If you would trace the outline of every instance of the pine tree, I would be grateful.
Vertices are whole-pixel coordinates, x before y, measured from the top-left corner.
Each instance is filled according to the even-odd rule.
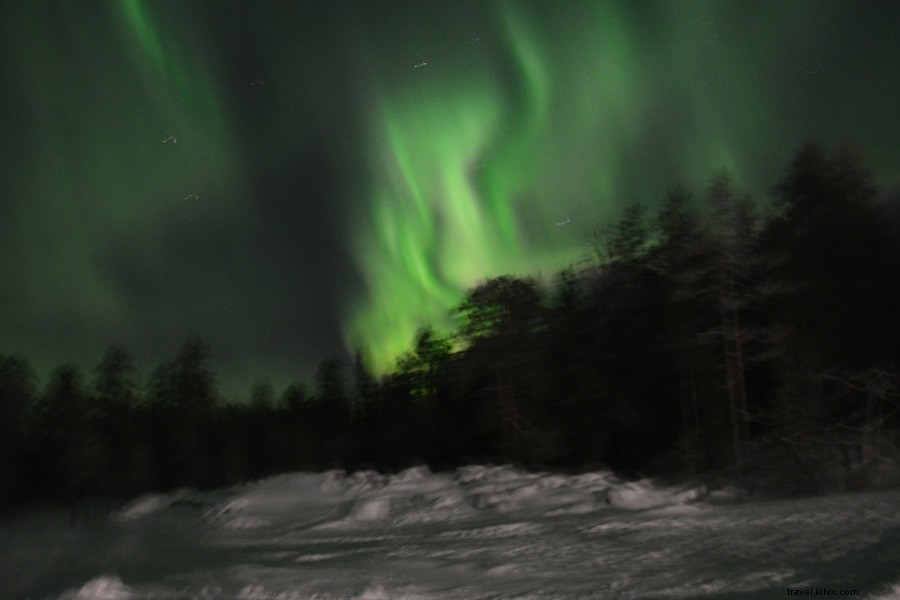
[[[37,397],[36,384],[36,376],[27,360],[19,356],[0,356],[0,441],[0,483],[0,510],[11,507],[24,500],[28,491],[28,465],[26,461],[26,445],[28,441],[28,412]]]
[[[710,292],[714,269],[711,260],[711,242],[690,202],[689,194],[682,188],[676,188],[669,193],[657,216],[658,243],[653,252],[652,267],[664,278],[666,321],[664,349],[672,355],[677,381],[681,426],[680,452],[683,469],[692,474],[709,467],[708,460],[710,451],[705,439],[709,435],[708,426],[702,415],[701,404],[708,404],[706,373],[709,369],[709,339],[700,333],[710,329],[709,316],[714,312]]]
[[[336,359],[325,359],[320,365],[316,374],[316,393],[310,416],[310,424],[313,432],[321,437],[321,452],[318,458],[319,464],[324,467],[339,464],[346,465],[356,459],[358,452],[353,434],[350,407],[343,367]]]
[[[749,199],[737,197],[729,174],[721,174],[713,179],[708,191],[707,199],[712,210],[709,225],[714,254],[714,282],[719,322],[715,334],[721,339],[725,375],[724,379],[734,459],[740,463],[743,458],[743,447],[749,439],[749,416],[746,379],[747,364],[746,345],[753,335],[744,321],[745,310],[754,301],[753,276],[753,246],[757,229],[756,220]]]
[[[808,143],[797,151],[781,181],[772,189],[778,211],[765,232],[765,252],[769,262],[768,287],[774,291],[767,305],[779,332],[777,362],[781,393],[775,417],[788,458],[795,463],[793,473],[805,473],[807,489],[839,484],[832,475],[835,445],[841,444],[846,455],[857,448],[877,446],[871,435],[880,427],[879,395],[863,384],[873,372],[892,373],[891,358],[898,356],[892,342],[891,316],[894,303],[886,279],[891,278],[889,234],[875,211],[876,190],[857,152],[847,145],[829,156],[822,144]],[[839,436],[833,424],[843,423]]]
[[[402,381],[410,397],[410,409],[412,420],[412,435],[415,439],[416,453],[430,464],[437,462],[440,456],[439,445],[443,440],[438,436],[438,420],[441,411],[440,400],[441,391],[447,384],[445,377],[451,354],[451,345],[450,340],[439,335],[432,328],[424,328],[417,331],[413,349],[398,359],[395,377]]]
[[[109,475],[106,479],[105,492],[112,494],[121,494],[138,491],[148,485],[147,477],[147,446],[137,419],[137,407],[139,396],[139,386],[137,368],[129,351],[121,346],[110,346],[94,370],[92,385],[93,398],[92,403],[105,459]]]
[[[534,280],[504,276],[486,281],[471,290],[456,312],[461,318],[460,336],[466,347],[467,359],[477,365],[472,372],[488,369],[491,384],[480,389],[477,393],[487,393],[491,399],[488,422],[497,426],[499,438],[499,450],[505,456],[528,462],[542,461],[556,454],[554,432],[545,428],[540,401],[546,381],[543,376],[544,366],[540,349],[540,338],[544,329],[543,311],[540,292]]]
[[[184,343],[176,359],[162,363],[152,373],[148,383],[148,413],[150,430],[153,436],[152,443],[159,469],[158,484],[165,488],[184,486],[204,486],[210,482],[212,436],[207,424],[212,422],[214,406],[217,398],[216,381],[209,364],[211,357],[209,345],[200,337],[189,337]]]
[[[45,490],[52,498],[69,502],[77,502],[98,491],[100,479],[104,471],[101,451],[95,424],[90,418],[89,399],[80,369],[72,365],[64,365],[51,374],[46,390],[39,403],[37,414],[39,453],[45,470],[37,476],[44,476]]]

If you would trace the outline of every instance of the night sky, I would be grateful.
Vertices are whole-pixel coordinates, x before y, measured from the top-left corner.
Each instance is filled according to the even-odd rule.
[[[258,377],[279,386],[310,378],[323,357],[345,358],[363,346],[376,370],[388,368],[422,325],[444,323],[466,289],[487,276],[553,272],[585,256],[587,231],[614,219],[623,206],[636,201],[652,207],[677,183],[699,191],[713,174],[727,167],[741,189],[762,200],[800,143],[815,138],[831,145],[855,140],[883,190],[900,184],[900,2],[717,1],[378,2],[165,0],[52,0],[5,3],[2,12],[2,176],[0,180],[0,353],[22,353],[42,374],[67,361],[91,370],[111,343],[123,344],[135,354],[144,373],[175,355],[188,334],[209,340],[224,394],[243,397]]]

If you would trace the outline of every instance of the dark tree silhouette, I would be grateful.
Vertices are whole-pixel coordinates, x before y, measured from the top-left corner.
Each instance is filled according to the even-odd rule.
[[[210,466],[211,431],[203,425],[211,421],[214,406],[217,400],[215,379],[209,365],[211,354],[208,344],[199,337],[189,337],[175,360],[161,364],[152,374],[149,381],[149,425],[158,465],[158,485],[164,488],[192,485],[207,485]]]
[[[45,392],[39,401],[35,415],[37,436],[35,451],[46,469],[36,474],[50,497],[68,502],[81,501],[99,487],[100,480],[105,474],[101,447],[94,417],[81,372],[76,366],[67,365],[57,369],[51,376]]]
[[[682,187],[669,192],[657,218],[658,244],[652,255],[652,268],[662,276],[666,328],[661,332],[663,347],[671,355],[676,378],[675,383],[679,400],[681,428],[680,449],[682,467],[689,473],[698,472],[710,466],[710,430],[707,420],[703,416],[709,403],[710,341],[700,334],[713,328],[714,300],[711,293],[713,273],[711,254],[711,241],[690,201],[688,194]]]
[[[92,403],[98,423],[98,431],[108,473],[101,490],[110,495],[143,489],[149,484],[150,464],[149,444],[138,414],[139,387],[138,374],[134,359],[128,350],[121,346],[110,346],[94,370],[94,378],[92,384]]]
[[[0,509],[10,508],[27,498],[29,473],[26,461],[26,443],[28,439],[28,411],[35,401],[37,395],[35,374],[27,360],[19,356],[0,356],[0,483]]]
[[[466,353],[472,363],[471,372],[488,376],[489,383],[474,390],[489,400],[484,407],[487,411],[486,419],[497,427],[500,445],[496,450],[502,454],[526,462],[549,460],[556,454],[554,431],[547,429],[540,400],[547,382],[543,376],[544,364],[540,346],[545,325],[541,294],[534,279],[504,276],[486,281],[472,290],[457,310],[461,320],[460,335],[467,348]]]
[[[224,403],[218,394],[209,345],[199,337],[188,338],[174,357],[155,368],[142,387],[131,353],[117,345],[106,350],[87,387],[78,368],[67,364],[53,373],[42,393],[25,358],[0,356],[0,508],[10,509],[35,500],[76,504],[93,495],[121,497],[182,486],[221,486],[283,471],[366,467],[401,468],[420,461],[439,469],[476,461],[515,461],[531,467],[604,465],[641,472],[723,477],[779,494],[896,483],[900,455],[900,312],[900,223],[889,205],[879,207],[871,177],[851,147],[828,154],[821,145],[809,144],[799,149],[772,193],[772,202],[757,212],[726,174],[715,176],[695,208],[686,190],[671,191],[655,216],[633,203],[616,221],[595,231],[585,252],[596,256],[546,280],[508,275],[486,280],[469,290],[454,312],[458,327],[446,335],[422,328],[391,371],[375,378],[359,352],[350,364],[323,360],[311,388],[296,382],[279,394],[262,379],[244,397]]]
[[[752,271],[753,249],[757,227],[751,204],[748,198],[740,198],[734,190],[730,175],[726,173],[715,177],[708,191],[708,202],[712,210],[710,221],[710,237],[713,253],[713,281],[718,320],[717,328],[712,331],[721,343],[724,367],[724,384],[734,460],[743,461],[743,448],[749,438],[749,418],[746,377],[747,366],[746,346],[752,335],[744,319],[745,310],[753,301]]]
[[[321,363],[316,374],[316,391],[310,413],[310,424],[316,440],[313,446],[318,455],[315,462],[322,467],[352,462],[357,454],[356,442],[352,435],[352,420],[344,369],[337,360],[329,359]]]

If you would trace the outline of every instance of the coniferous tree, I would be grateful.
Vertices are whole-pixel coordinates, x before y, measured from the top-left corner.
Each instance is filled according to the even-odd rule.
[[[605,460],[633,468],[665,453],[678,433],[669,426],[678,415],[674,369],[663,342],[665,334],[665,281],[655,264],[654,250],[659,236],[652,230],[639,204],[628,208],[616,223],[605,230],[607,252],[591,280],[586,325],[592,329],[599,373],[598,400],[602,407],[603,437],[607,439],[604,450]]]
[[[282,392],[281,403],[285,410],[285,419],[289,426],[291,434],[288,461],[293,469],[311,469],[313,465],[313,433],[311,429],[311,413],[312,403],[311,394],[305,385],[298,383],[292,383]]]
[[[91,417],[89,399],[80,370],[71,364],[59,368],[51,375],[45,392],[39,402],[36,416],[38,432],[38,457],[44,469],[36,475],[43,480],[44,490],[51,498],[68,502],[81,501],[98,490],[104,473],[101,450],[95,423]]]
[[[112,494],[135,492],[148,486],[149,450],[138,416],[139,385],[137,368],[129,351],[121,346],[110,346],[94,370],[94,378],[92,384],[93,399],[92,403],[98,423],[98,430],[109,475],[105,492]]]
[[[885,358],[897,355],[892,351],[890,333],[891,295],[885,283],[890,274],[888,233],[873,207],[876,191],[857,153],[847,146],[829,156],[821,144],[812,143],[804,145],[795,155],[781,181],[773,188],[777,212],[765,233],[770,285],[775,291],[768,307],[781,334],[777,365],[781,393],[774,417],[783,443],[783,452],[806,479],[805,486],[813,490],[835,484],[831,473],[836,439],[846,439],[848,448],[872,444],[865,425],[869,394],[844,383],[861,380],[870,369],[881,369]],[[836,437],[831,425],[835,421],[853,425],[856,433]]]
[[[175,360],[163,363],[155,369],[148,382],[149,410],[149,425],[154,437],[152,441],[158,466],[157,483],[164,488],[207,485],[210,469],[211,432],[203,424],[211,422],[216,398],[216,382],[209,365],[211,354],[208,344],[199,337],[190,337],[185,342]]]
[[[710,290],[713,274],[712,261],[709,260],[711,244],[685,189],[677,188],[669,193],[657,217],[659,240],[652,257],[653,268],[662,275],[665,301],[666,327],[663,333],[663,346],[672,355],[680,410],[681,436],[679,449],[683,468],[691,474],[708,467],[710,430],[701,407],[708,405],[709,340],[700,333],[711,329],[710,318],[714,311]]]
[[[310,417],[312,430],[318,438],[320,452],[317,462],[322,466],[331,466],[339,464],[347,464],[353,460],[357,452],[352,434],[352,425],[350,408],[343,368],[337,360],[327,359],[321,363],[316,374],[316,393]]]
[[[739,463],[743,457],[743,447],[749,439],[749,417],[746,376],[747,368],[747,344],[751,336],[744,317],[747,308],[753,300],[752,282],[752,253],[756,228],[755,219],[749,200],[738,197],[728,174],[720,174],[714,178],[706,196],[712,210],[710,221],[710,236],[713,252],[714,285],[718,316],[718,325],[714,332],[720,341],[723,352],[724,379],[731,436],[733,457]]]
[[[601,228],[593,233],[592,238],[594,249],[600,264],[604,266],[627,263],[636,260],[648,249],[649,235],[646,219],[646,210],[642,204],[632,203],[626,207],[617,223],[613,226]]]
[[[26,452],[29,433],[28,411],[36,400],[36,377],[27,360],[19,356],[0,356],[0,441],[0,479],[3,483],[0,487],[0,510],[8,508],[24,500],[28,491],[28,473],[30,466],[26,461],[27,457]]]
[[[575,466],[600,463],[606,459],[604,451],[608,438],[607,430],[608,422],[604,415],[602,370],[600,365],[602,358],[598,351],[602,343],[598,330],[593,326],[587,300],[592,279],[596,274],[593,269],[570,269],[559,274],[555,288],[555,293],[547,314],[547,331],[543,346],[550,384],[545,397],[552,428],[560,430],[559,441],[560,461]]]
[[[361,350],[357,350],[354,358],[353,373],[353,423],[355,434],[360,446],[360,453],[362,460],[370,464],[377,460],[378,448],[378,442],[376,429],[383,403],[379,383],[367,366]]]
[[[283,462],[282,457],[285,453],[281,447],[282,441],[276,432],[277,426],[274,388],[269,381],[259,379],[253,385],[250,392],[250,402],[244,413],[244,427],[248,432],[248,455],[251,471],[256,476],[263,476],[271,473]]]
[[[546,381],[543,375],[545,367],[539,349],[545,326],[541,295],[535,280],[505,276],[486,281],[471,290],[457,311],[462,321],[460,331],[473,372],[488,377],[474,393],[488,397],[486,418],[498,437],[499,451],[506,456],[527,462],[538,462],[546,460],[557,453],[554,439],[556,432],[547,429],[541,402]]]
[[[248,407],[232,402],[219,405],[212,414],[211,428],[208,434],[209,453],[213,467],[210,474],[210,485],[218,486],[244,482],[258,475],[252,467],[254,449],[250,440],[251,433],[248,429]]]
[[[400,357],[397,363],[397,377],[401,380],[408,394],[411,420],[411,437],[421,459],[431,463],[438,459],[440,443],[448,441],[438,434],[438,420],[442,415],[442,390],[447,388],[446,376],[451,353],[451,344],[450,340],[440,336],[432,328],[423,328],[416,333],[413,350]]]
[[[138,400],[139,385],[136,367],[132,355],[124,346],[111,346],[104,354],[94,371],[93,390],[97,399],[107,404],[118,406],[134,406]]]

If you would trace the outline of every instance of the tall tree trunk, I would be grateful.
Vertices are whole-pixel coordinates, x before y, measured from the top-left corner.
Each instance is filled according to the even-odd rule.
[[[508,363],[501,363],[496,370],[496,374],[498,401],[501,424],[502,445],[506,453],[515,449],[519,431],[518,414],[515,398],[511,369]]]
[[[723,313],[721,322],[724,339],[725,383],[726,388],[727,408],[729,419],[731,443],[734,461],[740,463],[742,459],[740,432],[738,421],[738,411],[737,368],[734,355],[730,347],[732,329],[728,313]]]
[[[686,348],[687,358],[686,363],[682,360],[679,376],[680,405],[682,422],[682,465],[690,473],[694,473],[702,468],[705,455],[701,437],[696,375],[696,356],[693,348]]]
[[[745,379],[745,367],[742,337],[740,326],[739,316],[736,309],[733,314],[733,321],[735,326],[734,337],[734,355],[736,375],[737,379],[736,384],[736,389],[739,409],[740,411],[738,417],[740,428],[739,434],[741,442],[746,442],[749,438],[749,415],[747,401],[747,393]]]

